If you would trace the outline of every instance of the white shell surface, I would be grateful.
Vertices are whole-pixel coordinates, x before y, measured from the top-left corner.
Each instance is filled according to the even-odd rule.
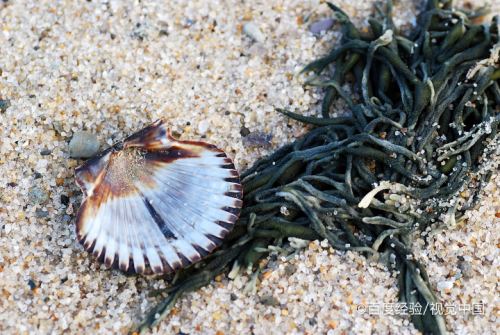
[[[229,158],[219,149],[205,142],[178,141],[168,135],[163,123],[159,121],[126,139],[121,146],[111,148],[77,168],[76,178],[85,195],[77,219],[77,235],[86,250],[91,252],[108,266],[115,266],[124,271],[143,273],[167,273],[196,262],[214,250],[234,225],[242,205],[242,191],[238,174]]]

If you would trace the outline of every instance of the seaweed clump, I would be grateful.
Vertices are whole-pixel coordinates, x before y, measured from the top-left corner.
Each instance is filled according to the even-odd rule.
[[[360,33],[342,10],[333,4],[329,4],[343,30],[343,39],[325,56],[307,65],[303,71],[317,74],[307,84],[326,88],[321,117],[307,117],[287,111],[280,111],[289,117],[315,126],[307,134],[257,162],[241,175],[244,188],[244,208],[235,228],[219,250],[200,263],[177,274],[169,288],[165,292],[169,295],[148,314],[137,330],[142,331],[158,323],[183,293],[206,285],[218,274],[233,267],[232,274],[243,268],[253,267],[285,238],[294,237],[308,240],[325,239],[337,250],[356,250],[369,257],[386,261],[398,273],[401,302],[429,305],[439,302],[429,283],[425,268],[411,255],[412,234],[435,229],[439,222],[454,223],[476,202],[478,190],[467,200],[456,195],[475,177],[478,184],[487,181],[489,175],[474,176],[480,165],[480,157],[497,134],[500,120],[499,18],[495,17],[490,24],[474,24],[474,14],[452,9],[451,1],[430,0],[418,19],[418,25],[409,36],[403,36],[394,25],[391,16],[391,2],[378,9],[378,18],[369,19],[370,33]],[[426,308],[422,315],[412,315],[413,324],[424,333],[442,334],[447,332],[443,316]],[[344,99],[351,112],[348,116],[330,117],[331,104],[338,98]],[[359,94],[359,101],[354,101],[343,88],[350,80],[351,90]]]

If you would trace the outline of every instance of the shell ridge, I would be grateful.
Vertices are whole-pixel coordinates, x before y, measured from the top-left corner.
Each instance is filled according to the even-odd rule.
[[[107,224],[114,215],[119,215],[120,212],[116,213],[115,210],[116,203],[111,199],[113,198],[106,197],[106,204],[109,204],[109,206],[100,206],[94,218],[94,224],[96,227],[96,231],[97,237],[96,242],[93,253],[98,257],[104,256],[105,258],[114,242],[110,245],[105,244],[107,238],[109,239],[110,232]],[[109,188],[105,188],[106,195],[109,195],[111,192]]]
[[[163,236],[160,228],[151,215],[142,197],[135,197],[134,199],[141,214],[140,217],[149,218],[149,220],[141,220],[137,217],[135,217],[134,224],[140,224],[143,229],[141,229],[142,243],[141,247],[153,272],[157,273],[162,271],[162,264],[156,248],[158,246],[165,241],[160,241],[160,239],[166,240]]]
[[[151,241],[150,235],[157,235],[151,233],[151,226],[156,224],[150,220],[140,220],[141,217],[149,219],[148,213],[144,209],[144,204],[140,198],[135,196],[133,197],[129,197],[126,202],[128,203],[127,210],[130,216],[128,221],[132,231],[128,237],[129,240],[134,243],[134,247],[132,255],[136,268],[135,270],[140,273],[145,271],[148,263],[151,265],[152,262],[156,260],[149,255],[148,259],[144,259],[147,257],[145,246],[157,242],[155,241]]]
[[[96,221],[98,218],[98,216],[102,214],[100,210],[96,212],[95,216],[89,218],[87,224],[85,224],[85,217],[90,216],[89,212],[91,208],[95,207],[95,204],[92,202],[98,202],[97,195],[93,193],[85,198],[82,203],[79,210],[77,218],[77,234],[83,233],[82,238],[87,239],[91,237],[89,236],[95,235],[94,239],[97,238],[102,228],[102,225],[97,224]],[[108,196],[110,192],[109,188],[105,188],[106,196]],[[100,185],[96,185],[96,187],[100,187]],[[93,248],[95,250],[95,244]]]
[[[131,258],[134,265],[134,270],[137,272],[141,272],[141,267],[145,268],[144,260],[141,256],[142,254],[142,250],[139,236],[141,235],[136,231],[136,226],[132,224],[127,227],[128,231],[127,239],[131,246],[131,251],[129,251],[128,257]],[[125,206],[126,212],[131,217],[135,216],[130,203],[129,205],[129,201],[127,198],[127,206]]]
[[[106,254],[105,263],[109,268],[114,263],[117,258],[117,254],[119,250],[122,235],[119,232],[118,226],[118,222],[122,222],[121,220],[116,222],[112,220],[112,216],[108,213],[109,217],[110,227],[109,235],[114,237],[109,239],[114,242],[112,248],[108,248]],[[126,212],[122,210],[117,212],[121,213],[124,221],[126,217]],[[123,199],[114,199],[111,201],[115,201],[115,211],[119,201]]]
[[[218,192],[211,192],[207,190],[197,186],[192,192],[192,201],[201,206],[188,206],[191,211],[194,210],[201,214],[205,213],[208,211],[200,209],[205,205],[214,204],[213,208],[218,208],[221,210],[225,207],[231,207],[236,208],[234,202],[241,200],[226,195],[222,189]],[[176,179],[175,177],[168,173],[168,176],[172,182],[170,184],[166,184],[163,180],[158,178],[154,178],[157,183],[167,187],[178,186],[193,186],[188,183],[186,183],[180,179]],[[220,220],[222,218],[218,217],[214,219]],[[180,185],[175,185],[176,182]]]
[[[160,198],[158,192],[151,192],[151,197],[154,197],[155,203],[159,202],[158,210],[163,213],[168,215],[164,218],[166,222],[171,222],[167,225],[175,226],[175,228],[179,233],[177,235],[179,240],[183,240],[187,242],[192,246],[194,244],[202,246],[211,242],[206,237],[195,229],[195,222],[182,214],[174,204],[178,202],[179,198],[174,197],[171,193],[167,193],[163,195],[170,200]],[[197,256],[194,249],[189,252],[194,256],[184,255],[190,259]],[[172,241],[173,246],[178,246],[183,242],[176,241]],[[184,249],[192,249],[189,247],[184,247]],[[177,224],[172,224],[173,221]]]
[[[183,239],[189,243],[194,247],[197,246],[209,251],[215,249],[217,246],[207,235],[225,236],[229,231],[223,226],[218,224],[218,219],[214,220],[203,216],[194,215],[191,211],[191,219],[187,218],[187,212],[186,216],[182,216],[177,212],[172,216],[172,220],[176,222],[183,222],[185,226],[183,230]],[[187,206],[192,209],[192,206]]]
[[[122,229],[124,233],[119,235],[119,241],[118,256],[119,268],[124,271],[128,271],[130,264],[130,249],[132,245],[131,241],[129,241],[129,236],[132,237],[134,236],[129,232],[129,225],[123,225]],[[124,215],[128,215],[129,210],[129,206],[124,206]]]
[[[179,208],[169,207],[167,211],[160,208],[156,207],[157,214],[160,216],[163,222],[170,232],[177,238],[183,238],[183,233],[180,229],[179,225],[172,225],[168,219],[168,217],[163,217],[162,214],[164,212],[168,213],[169,211],[173,213]],[[164,203],[161,198],[157,196],[157,194],[150,189],[143,187],[139,188],[140,193],[147,197],[149,201],[154,204],[159,204]],[[168,192],[166,192],[166,196],[170,196]],[[153,174],[152,178],[156,180]],[[161,229],[158,227],[160,230],[161,233]]]
[[[176,237],[166,224],[164,220],[154,207],[151,201],[141,192],[140,193],[143,201],[149,213],[153,219],[160,229],[165,238],[170,239],[168,238],[173,238],[175,239]]]
[[[211,201],[218,200],[217,205],[223,206],[228,204],[229,202],[237,200],[235,199],[237,198],[228,196],[224,193],[229,192],[227,189],[222,189],[217,191],[209,189],[206,184],[202,186],[196,183],[188,182],[179,177],[176,177],[173,173],[169,173],[168,176],[162,176],[166,177],[170,180],[168,182],[158,178],[154,178],[157,183],[163,184],[163,186],[172,188],[172,184],[178,184],[179,187],[189,186],[193,187],[196,191],[196,195],[203,194],[207,197],[212,196],[218,196],[220,197],[210,199]],[[220,185],[226,185],[228,186],[232,184],[221,179],[220,181]],[[208,204],[208,198],[203,202]]]
[[[175,235],[175,239],[171,240],[167,239],[158,225],[154,225],[154,231],[149,234],[149,236],[157,240],[154,244],[163,255],[168,265],[173,269],[181,267],[182,265],[186,265],[186,259],[192,259],[197,257],[197,255],[192,255],[187,251],[188,255],[183,255],[183,250],[189,250],[189,248],[180,248],[176,242],[179,237],[177,236],[183,236],[183,231],[178,229],[180,225],[174,225],[169,221],[167,216],[166,218],[162,217],[162,219],[168,229]],[[152,197],[151,201],[153,205],[156,203],[162,202],[161,198],[156,197],[156,196],[153,192],[149,197],[145,195],[146,198]],[[156,209],[159,216],[161,217],[161,211]],[[175,213],[176,208],[170,211]],[[146,189],[146,192],[141,190],[141,194],[143,192],[148,193]],[[158,240],[162,239],[162,241]]]
[[[195,186],[201,189],[208,189],[206,180],[200,180],[200,182],[199,183],[194,181],[187,181],[187,178],[183,179],[180,177],[176,177],[172,174],[169,178],[169,179],[177,181],[180,183]],[[234,186],[232,185],[237,185],[237,183],[228,182],[223,178],[219,178],[218,181],[220,186],[224,185],[228,185]],[[210,189],[209,192],[219,194],[219,191],[217,190]],[[176,173],[181,175],[184,176],[188,176],[188,174],[186,173],[179,173],[179,171],[175,171]],[[171,168],[166,168],[163,170],[167,170],[169,172],[175,168],[173,166],[171,170]],[[222,191],[229,191],[226,189]],[[197,177],[201,177],[201,174],[200,176]]]
[[[159,196],[158,192],[148,192],[150,197],[154,202],[154,203],[159,205],[158,208],[161,213],[169,214],[164,220],[166,223],[166,225],[171,227],[171,229],[178,239],[185,239],[188,233],[185,228],[186,225],[177,224],[173,225],[170,221],[172,218],[176,218],[180,219],[185,223],[187,223],[183,217],[179,216],[179,208],[172,205],[178,202],[179,198],[173,197],[173,195],[168,192],[161,193],[171,201],[165,201],[168,199],[163,199]]]

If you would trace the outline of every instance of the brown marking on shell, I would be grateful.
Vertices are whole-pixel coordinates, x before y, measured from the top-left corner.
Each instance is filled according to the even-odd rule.
[[[176,269],[171,267],[166,260],[162,257],[161,259],[164,270],[165,268],[164,273],[172,273],[177,270]]]
[[[83,242],[86,236],[82,235],[81,232],[85,230],[85,223],[89,220],[92,215],[92,211],[98,208],[100,205],[105,203],[104,192],[97,192],[88,197],[87,197],[81,205],[78,211],[76,219],[76,231],[78,239]],[[90,248],[91,247],[84,244],[84,247],[88,252]],[[92,250],[94,247],[92,245]]]
[[[142,148],[146,150],[159,150],[165,148],[165,140],[168,139],[166,135],[168,131],[165,126],[163,120],[157,120],[152,124],[135,133],[128,137],[124,141],[124,147],[138,147]]]
[[[145,159],[149,162],[153,162],[170,163],[178,159],[191,158],[199,157],[199,152],[198,154],[188,148],[183,148],[176,145],[172,145],[169,149],[150,151],[145,153]]]
[[[181,262],[174,262],[172,267],[172,269],[174,272],[180,269],[182,269],[182,267],[183,267]],[[168,263],[164,258],[163,256],[162,259],[162,260]]]
[[[236,183],[231,185],[231,192],[226,192],[226,196],[227,195],[240,199],[242,199],[236,196],[237,195],[242,195],[243,189],[242,185]]]
[[[200,151],[203,149],[207,149],[210,151],[219,153],[215,156],[220,157],[227,157],[226,153],[221,149],[214,145],[203,141],[184,140],[180,140],[173,137],[170,131],[167,131],[167,138],[169,141],[176,142],[178,146],[179,145],[186,148],[190,147],[199,148],[196,150]]]
[[[109,163],[109,159],[112,148],[109,148],[97,156],[88,160],[83,164],[75,169],[76,181],[79,186],[86,195],[88,195],[90,185],[95,184],[97,179],[104,173]]]

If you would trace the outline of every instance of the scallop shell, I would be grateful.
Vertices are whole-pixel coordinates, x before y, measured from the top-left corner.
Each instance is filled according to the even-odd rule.
[[[213,251],[233,227],[242,206],[242,188],[233,163],[224,152],[213,145],[203,142],[177,140],[172,137],[162,121],[159,120],[87,161],[76,169],[76,180],[85,195],[77,216],[76,229],[78,239],[85,249],[101,260],[108,267],[116,267],[126,272],[147,273],[169,273],[196,262]]]

